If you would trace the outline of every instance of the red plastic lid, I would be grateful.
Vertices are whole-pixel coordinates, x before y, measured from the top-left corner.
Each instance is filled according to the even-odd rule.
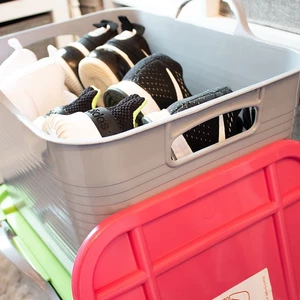
[[[259,150],[182,184],[122,211],[106,219],[95,228],[80,248],[74,265],[72,281],[74,300],[106,299],[125,300],[156,299],[167,300],[232,299],[230,295],[249,296],[260,289],[270,299],[297,299],[300,292],[297,285],[300,280],[300,239],[299,235],[300,221],[300,143],[293,141],[280,141]],[[246,285],[248,290],[235,290]],[[255,280],[264,284],[254,284]]]

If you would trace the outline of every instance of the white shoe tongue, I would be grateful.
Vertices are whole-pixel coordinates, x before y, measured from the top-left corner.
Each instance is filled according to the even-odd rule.
[[[101,35],[108,31],[110,27],[109,25],[106,27],[104,27],[98,28],[88,33],[88,35],[92,37],[96,37]]]
[[[17,39],[11,39],[7,42],[11,47],[15,49],[15,50],[0,66],[0,77],[8,77],[9,76],[14,75],[14,73],[36,62],[37,60],[36,55],[31,51],[27,49],[22,48],[22,46]],[[1,79],[3,82],[2,78]]]
[[[24,48],[22,46],[18,39],[14,38],[10,39],[8,41],[9,46],[15,49],[16,50],[20,50]]]
[[[124,40],[128,39],[132,37],[136,34],[136,30],[134,28],[133,31],[124,30],[126,31],[124,31],[120,34],[116,36],[115,35],[115,39],[120,40]]]

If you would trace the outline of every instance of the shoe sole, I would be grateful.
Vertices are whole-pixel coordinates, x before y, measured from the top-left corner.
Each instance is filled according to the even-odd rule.
[[[65,75],[65,84],[70,91],[70,92],[74,93],[78,96],[80,95],[83,90],[83,87],[76,75],[75,75],[73,71],[63,58],[59,57],[56,57],[56,60],[59,65],[63,68]]]
[[[123,99],[128,95],[120,89],[119,89],[115,87],[111,87],[104,93],[103,98],[104,106],[107,107],[115,106],[116,105]]]
[[[115,105],[125,97],[125,96],[135,94],[139,95],[141,97],[145,98],[147,101],[146,105],[143,107],[142,112],[145,115],[155,111],[159,111],[161,110],[155,101],[149,93],[137,84],[131,81],[124,80],[119,82],[119,83],[115,85],[110,87],[103,95],[103,99],[105,107],[106,106],[111,106]]]
[[[79,76],[81,81],[85,87],[94,86],[100,90],[102,94],[112,85],[117,84],[119,80],[109,67],[108,65],[101,60],[94,58],[87,57],[80,62],[79,67]],[[100,106],[104,106],[102,95],[100,101]]]

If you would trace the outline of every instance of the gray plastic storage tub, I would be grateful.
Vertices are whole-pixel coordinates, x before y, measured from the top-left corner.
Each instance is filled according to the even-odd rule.
[[[114,136],[87,142],[74,142],[54,140],[34,127],[1,93],[0,102],[0,157],[0,172],[20,211],[66,268],[70,271],[77,251],[82,241],[99,221],[112,213],[204,172],[223,164],[274,141],[291,137],[296,105],[299,94],[298,88],[299,82],[300,54],[293,51],[250,39],[224,34],[181,22],[177,20],[131,9],[121,9],[96,13],[59,24],[49,25],[0,38],[1,62],[12,52],[5,42],[12,37],[17,37],[24,46],[45,38],[69,33],[82,35],[92,29],[92,24],[102,19],[110,19],[117,21],[118,15],[127,15],[131,21],[143,24],[146,28],[145,36],[152,51],[165,53],[181,63],[184,71],[184,80],[193,94],[218,86],[229,85],[234,92],[198,107],[193,108],[173,116],[163,122],[154,123]],[[246,132],[176,161],[171,160],[171,148],[172,140],[182,133],[200,123],[224,113],[249,106],[257,106],[257,118],[253,127]]]

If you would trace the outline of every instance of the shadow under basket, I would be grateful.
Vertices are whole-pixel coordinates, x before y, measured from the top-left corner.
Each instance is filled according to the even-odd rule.
[[[170,18],[130,9],[118,9],[91,14],[59,24],[51,24],[0,38],[1,55],[0,63],[13,51],[7,45],[8,38],[15,37],[25,46],[46,38],[66,34],[82,35],[93,29],[92,24],[102,19],[108,19],[118,22],[118,15],[126,15],[130,21],[144,25],[146,30],[144,35],[153,53],[160,52],[170,56],[182,65],[184,80],[191,92],[195,94],[220,86],[230,86],[234,92],[207,103],[173,115],[168,120],[145,125],[117,135],[87,142],[55,140],[40,131],[17,110],[1,92],[0,99],[0,137],[1,141],[0,152],[0,172],[11,196],[16,200],[16,206],[26,219],[69,272],[71,271],[77,251],[85,238],[98,223],[113,213],[226,163],[277,140],[289,138],[292,133],[296,105],[299,94],[298,88],[299,84],[300,54],[290,50],[247,38],[238,37],[206,29]],[[254,125],[247,131],[177,160],[172,160],[171,146],[175,138],[197,125],[227,112],[254,106],[257,113]]]

